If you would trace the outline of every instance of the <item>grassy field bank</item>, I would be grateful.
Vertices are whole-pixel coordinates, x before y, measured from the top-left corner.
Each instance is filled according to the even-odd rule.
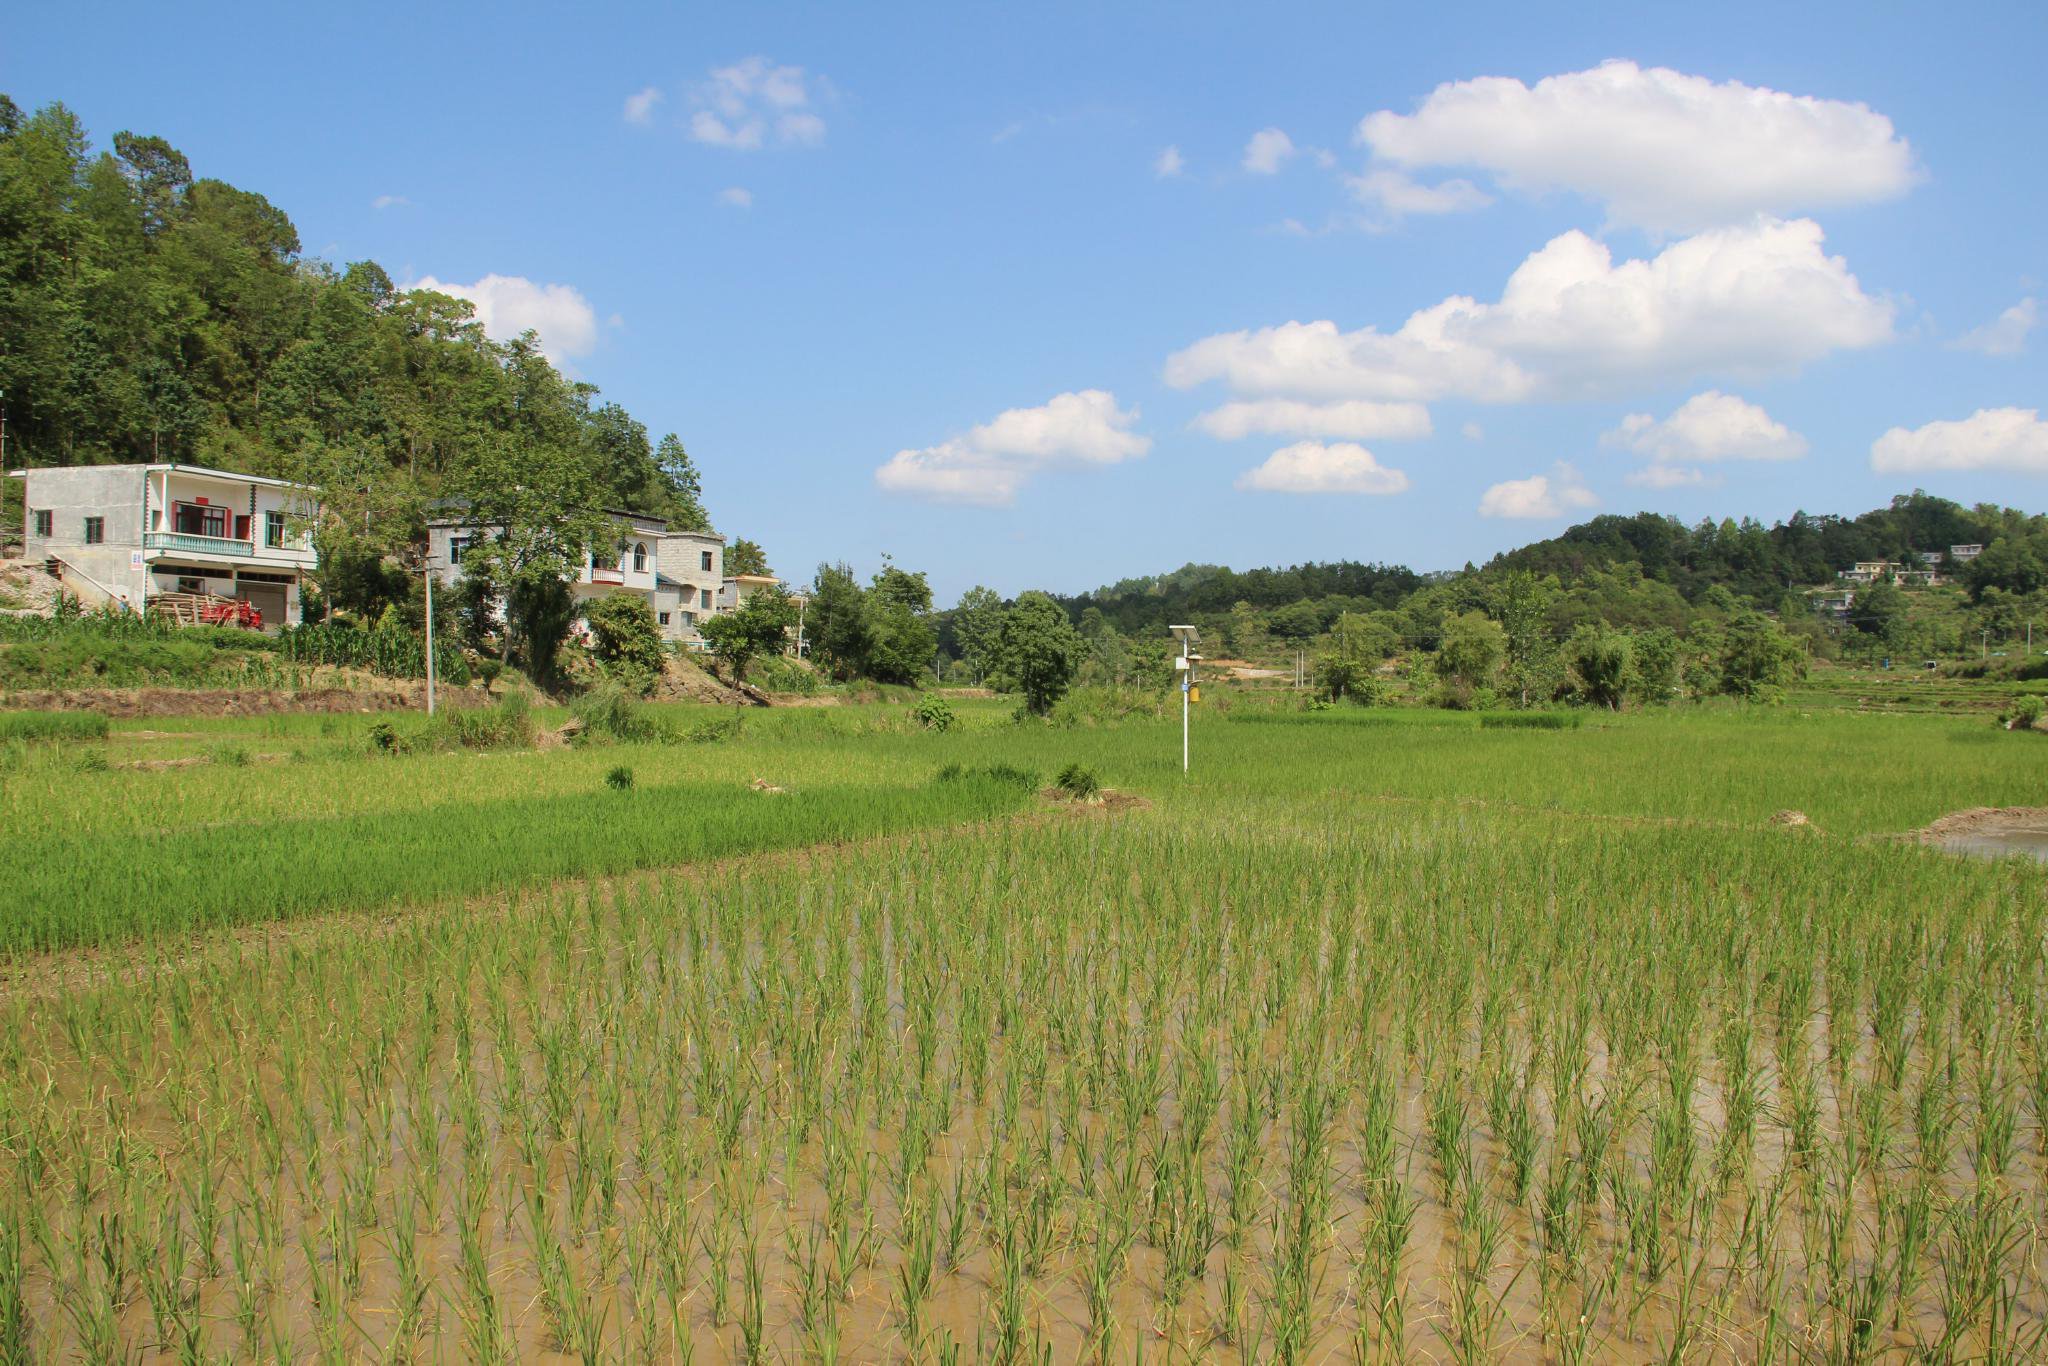
[[[319,916],[282,949],[233,936],[144,935],[80,963],[16,956],[0,1035],[0,1352],[110,1359],[144,1352],[488,1360],[581,1358],[1444,1360],[2040,1358],[2048,1295],[2037,1251],[2048,1193],[2048,868],[1962,860],[1890,837],[1959,807],[2043,802],[2043,741],[1945,717],[1704,711],[1591,720],[1574,731],[1498,730],[1455,714],[1322,712],[1283,722],[1203,713],[1185,781],[1173,722],[1048,730],[969,703],[955,732],[924,734],[893,707],[757,714],[729,741],[528,753],[372,756],[363,717],[201,723],[98,742],[109,760],[201,758],[178,769],[81,768],[78,743],[20,749],[1,799],[9,826],[49,855],[37,912],[65,924],[64,895],[118,885],[78,865],[168,841],[205,818],[265,849],[348,850],[344,829],[373,832],[356,886],[341,856],[309,852],[336,909],[482,888],[435,884],[434,862],[526,876],[651,870],[509,894],[510,915],[423,908],[363,936],[350,915]],[[903,833],[806,857],[666,870],[706,848],[604,833],[621,800],[677,833],[772,810],[802,839],[806,802]],[[956,824],[1018,805],[993,779],[982,810],[932,775],[948,764],[1050,772],[1076,760],[1151,805]],[[450,850],[401,845],[405,828],[453,832]]]

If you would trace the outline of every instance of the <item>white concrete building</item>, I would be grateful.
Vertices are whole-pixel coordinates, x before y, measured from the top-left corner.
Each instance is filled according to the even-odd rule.
[[[597,599],[625,592],[641,598],[658,617],[663,539],[671,538],[665,519],[621,510],[606,511],[617,532],[616,546],[586,551],[581,568],[569,586],[577,604],[579,633],[584,605]],[[453,591],[463,579],[461,564],[465,551],[493,537],[500,528],[446,512],[428,521],[428,564],[438,585]]]
[[[299,623],[302,582],[316,563],[309,532],[302,520],[313,508],[313,492],[288,481],[174,462],[14,470],[9,476],[25,481],[24,554],[28,559],[54,562],[62,586],[89,605],[112,603],[139,614],[158,593],[203,593],[247,601],[261,613],[266,630]]]
[[[663,638],[693,649],[705,648],[698,625],[719,610],[718,600],[723,581],[725,536],[708,531],[671,531],[661,538],[654,606]]]

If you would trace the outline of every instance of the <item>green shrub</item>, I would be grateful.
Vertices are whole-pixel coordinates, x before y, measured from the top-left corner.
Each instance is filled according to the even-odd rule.
[[[742,733],[742,715],[736,710],[733,715],[716,717],[696,724],[683,734],[683,738],[691,743],[708,744],[736,738]]]
[[[572,706],[572,713],[582,725],[581,737],[584,741],[604,739],[626,742],[647,742],[670,738],[670,733],[657,721],[648,715],[626,689],[615,682],[605,682],[590,690]]]
[[[2015,697],[2007,708],[2000,714],[1999,723],[2009,729],[2021,730],[2037,728],[2048,708],[2048,704],[2039,694],[2022,694]]]
[[[629,791],[634,785],[634,772],[629,766],[619,765],[609,770],[605,777],[606,784],[615,791]]]
[[[623,592],[602,598],[585,609],[584,617],[592,635],[591,652],[605,673],[622,687],[638,695],[644,695],[664,669],[665,656],[656,617],[644,599]]]
[[[419,739],[425,747],[437,749],[459,748],[481,750],[529,747],[534,740],[534,726],[530,713],[530,705],[523,693],[507,693],[494,707],[445,709],[437,713]]]
[[[216,765],[226,767],[245,767],[251,762],[251,756],[246,747],[238,744],[223,742],[208,747],[206,755],[210,762]]]
[[[1069,762],[1055,777],[1054,784],[1058,789],[1074,800],[1086,800],[1097,796],[1101,789],[1100,782],[1092,771],[1078,763]]]
[[[109,732],[108,717],[94,713],[80,712],[29,712],[0,712],[0,740],[44,741],[105,739]]]
[[[810,696],[823,692],[824,684],[817,671],[784,655],[764,655],[752,661],[749,667],[749,680],[764,692]]]
[[[935,780],[940,783],[966,782],[978,779],[986,779],[1002,786],[1013,787],[1023,791],[1036,791],[1040,776],[1033,771],[1007,764],[990,765],[979,768],[965,768],[958,764],[948,764],[937,773]]]
[[[956,716],[944,699],[929,695],[920,700],[912,712],[913,716],[924,729],[939,732],[948,731],[956,724]]]

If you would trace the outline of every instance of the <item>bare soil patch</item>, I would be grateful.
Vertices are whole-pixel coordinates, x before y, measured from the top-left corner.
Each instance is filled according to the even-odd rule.
[[[750,689],[737,690],[719,681],[694,662],[681,658],[670,658],[650,694],[651,700],[667,702],[697,702],[733,705],[758,701],[759,694]]]
[[[1051,805],[1079,812],[1092,812],[1106,814],[1127,810],[1148,809],[1152,804],[1150,800],[1135,794],[1112,789],[1101,789],[1089,797],[1079,798],[1056,786],[1048,786],[1040,790],[1039,796]]]
[[[1926,843],[1940,843],[1960,837],[2029,833],[2048,834],[2048,807],[1977,807],[1945,815],[1917,832],[1919,838]]]

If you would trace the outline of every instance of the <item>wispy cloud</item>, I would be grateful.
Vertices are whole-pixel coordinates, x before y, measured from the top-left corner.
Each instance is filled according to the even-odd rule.
[[[2021,353],[2025,348],[2028,335],[2038,325],[2038,303],[2033,297],[2028,297],[2004,311],[1995,319],[1958,337],[1948,344],[1952,349],[1967,350],[1990,356],[2009,356]]]
[[[1277,128],[1268,128],[1255,133],[1248,142],[1241,160],[1242,169],[1253,174],[1275,175],[1296,153],[1297,149],[1287,133]]]
[[[816,97],[830,92],[829,84],[795,65],[779,65],[762,56],[753,56],[714,70],[690,92],[693,111],[687,125],[690,136],[700,143],[748,152],[770,146],[816,146],[823,142],[827,131],[824,119],[816,112]]]
[[[626,122],[643,125],[650,123],[655,109],[666,98],[659,88],[650,85],[627,97],[623,107],[623,116]]]

